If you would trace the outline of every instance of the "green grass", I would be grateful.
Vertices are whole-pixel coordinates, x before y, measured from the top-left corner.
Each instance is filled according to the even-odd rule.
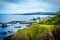
[[[34,40],[39,40],[37,39],[42,38],[47,35],[46,34],[47,32],[50,36],[54,36],[52,35],[53,27],[55,25],[44,25],[36,23],[34,23],[28,28],[20,29],[14,34],[18,35],[22,35],[24,37],[22,38],[27,37],[24,39],[28,40],[29,39]],[[30,38],[28,38],[28,37],[29,37]]]
[[[56,40],[59,40],[60,38],[59,39],[60,35],[59,37],[60,33],[60,25],[45,25],[37,23],[32,23],[30,27],[29,28],[19,29],[17,32],[13,34],[11,38],[9,36],[10,40],[51,40],[49,39],[54,40],[52,39]]]

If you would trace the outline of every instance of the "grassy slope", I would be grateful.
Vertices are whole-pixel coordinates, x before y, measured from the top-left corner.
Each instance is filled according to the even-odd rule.
[[[7,39],[4,40],[54,40],[52,39],[56,40],[60,40],[59,36],[60,38],[59,34],[60,34],[59,30],[60,32],[60,25],[44,25],[36,23],[33,23],[29,28],[19,29],[17,32]]]
[[[4,40],[54,40],[52,39],[57,40],[59,40],[60,39],[59,36],[60,38],[59,34],[60,32],[58,32],[60,29],[60,25],[44,25],[36,23],[34,23],[28,28],[20,29],[10,37],[7,39]]]
[[[52,32],[54,28],[53,26],[55,25],[42,25],[37,23],[33,23],[30,27],[31,28],[26,28],[18,30],[14,35],[13,34],[10,40],[15,40],[13,39],[18,40],[51,40],[49,39],[53,40],[53,36]]]

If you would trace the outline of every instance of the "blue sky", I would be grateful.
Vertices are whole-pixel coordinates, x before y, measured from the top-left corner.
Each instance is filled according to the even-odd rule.
[[[12,14],[13,13],[26,13],[39,12],[49,12],[60,11],[60,0],[0,0],[0,13],[8,13]]]

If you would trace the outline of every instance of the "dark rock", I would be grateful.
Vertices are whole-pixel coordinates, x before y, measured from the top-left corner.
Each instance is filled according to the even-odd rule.
[[[14,33],[13,31],[8,31],[9,34]]]
[[[7,27],[7,24],[6,23],[2,23],[1,27],[3,28]]]
[[[12,36],[11,34],[10,36],[3,38],[3,40],[11,40]]]
[[[29,25],[25,26],[27,27],[31,26]]]
[[[21,26],[17,26],[19,27],[14,27],[17,28],[21,28]]]
[[[7,32],[4,32],[0,33],[1,34],[5,34],[3,35],[7,34]]]

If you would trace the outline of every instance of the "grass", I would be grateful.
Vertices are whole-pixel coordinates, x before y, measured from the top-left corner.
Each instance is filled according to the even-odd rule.
[[[43,37],[47,35],[45,34],[50,34],[48,35],[53,36],[51,32],[53,31],[53,27],[51,27],[55,25],[45,25],[34,23],[28,28],[26,28],[18,30],[15,34],[18,35],[22,36],[20,35],[24,36],[21,38],[27,37],[24,39],[28,40],[29,39],[34,40],[38,40],[39,38],[43,38]],[[28,37],[29,37],[29,38],[28,39]]]
[[[13,34],[11,38],[9,36],[10,40],[54,40],[52,39],[57,40],[59,40],[60,38],[59,39],[60,35],[59,37],[60,31],[60,25],[45,25],[37,23],[32,23],[30,27],[29,28],[19,29],[15,34],[14,32],[14,36]]]

